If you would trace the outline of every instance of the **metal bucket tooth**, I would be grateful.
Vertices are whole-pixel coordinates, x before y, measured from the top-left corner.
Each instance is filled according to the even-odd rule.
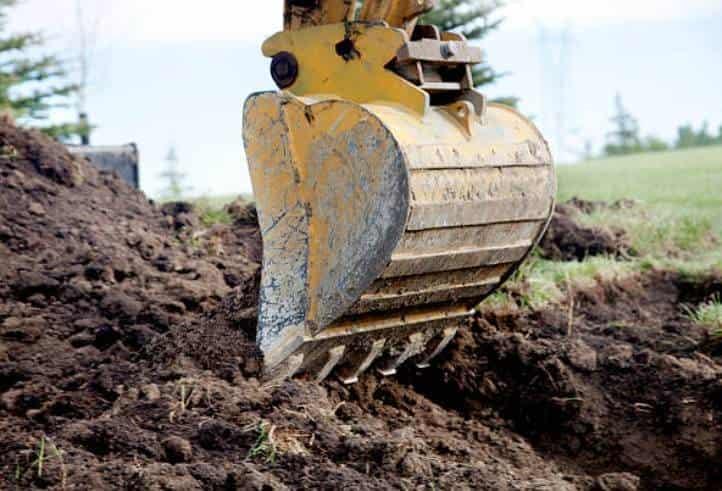
[[[417,368],[422,369],[428,368],[432,360],[438,356],[452,341],[458,331],[458,327],[448,327],[442,332],[442,336],[434,339],[427,348],[427,352],[422,355],[422,360],[416,364]]]
[[[316,382],[322,382],[329,376],[332,371],[338,364],[341,360],[346,350],[346,345],[341,345],[328,350],[328,358],[325,364],[321,370],[317,373],[316,378]]]
[[[395,374],[399,366],[401,365],[414,356],[420,353],[424,350],[425,340],[423,333],[419,332],[409,336],[408,340],[404,347],[402,353],[385,364],[383,368],[378,369],[379,373],[385,376],[390,376]]]
[[[352,355],[349,359],[344,368],[340,372],[339,377],[344,384],[349,385],[358,382],[358,377],[369,368],[374,361],[380,356],[383,351],[386,341],[385,339],[377,339],[372,344],[370,349],[367,353]]]
[[[306,357],[303,353],[297,353],[286,358],[283,362],[276,365],[270,370],[265,373],[264,379],[268,381],[280,381],[291,378],[300,373]]]

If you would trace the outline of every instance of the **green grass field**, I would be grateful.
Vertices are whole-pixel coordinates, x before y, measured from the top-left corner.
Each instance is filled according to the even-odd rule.
[[[614,158],[594,160],[580,164],[558,167],[559,183],[559,200],[563,202],[574,196],[592,200],[612,201],[625,198],[639,201],[655,213],[661,220],[687,218],[696,221],[707,221],[717,234],[722,237],[722,145],[695,149],[643,154]]]

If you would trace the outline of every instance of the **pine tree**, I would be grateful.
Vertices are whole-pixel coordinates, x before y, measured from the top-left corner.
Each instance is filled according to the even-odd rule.
[[[643,151],[644,149],[639,136],[639,126],[637,120],[628,112],[624,106],[621,95],[617,94],[615,98],[615,114],[611,119],[615,129],[607,134],[607,138],[608,142],[604,149],[606,156],[623,155]]]
[[[53,137],[65,140],[88,133],[88,128],[81,123],[47,124],[50,109],[68,107],[69,99],[77,92],[77,86],[67,82],[67,73],[61,60],[55,55],[33,56],[29,52],[35,52],[43,46],[44,40],[41,34],[36,32],[29,32],[18,34],[10,34],[6,33],[8,10],[16,4],[18,0],[0,0],[0,110],[8,112],[21,124],[38,127],[43,131]]]
[[[504,5],[500,0],[438,0],[436,8],[421,18],[421,23],[432,24],[438,27],[442,32],[449,31],[461,33],[470,41],[480,40],[496,29],[501,25],[503,18],[496,16],[498,9]],[[488,63],[484,62],[473,70],[474,82],[477,87],[494,83],[503,75],[493,70]]]

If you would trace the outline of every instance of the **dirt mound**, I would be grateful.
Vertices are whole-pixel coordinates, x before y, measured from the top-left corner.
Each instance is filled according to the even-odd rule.
[[[543,258],[558,261],[581,261],[590,256],[606,255],[614,257],[626,257],[635,254],[623,229],[607,229],[596,227],[588,227],[579,223],[577,217],[579,212],[590,212],[600,205],[593,202],[585,202],[578,199],[567,204],[558,204],[549,227],[539,246]]]
[[[691,300],[685,292],[688,280],[675,275],[656,272],[642,278],[634,278],[576,292],[571,323],[567,306],[527,315],[501,315],[492,312],[478,317],[474,326],[457,339],[444,362],[430,371],[431,379],[409,378],[416,390],[442,406],[453,409],[470,419],[485,419],[490,412],[498,414],[541,454],[559,463],[571,464],[580,474],[591,475],[625,472],[639,477],[643,489],[717,489],[722,481],[722,471],[711,463],[722,456],[722,365],[719,358],[712,359],[704,348],[710,339],[709,330],[691,323],[681,305]]]
[[[253,345],[261,249],[254,211],[243,204],[234,208],[235,224],[205,227],[188,204],[156,206],[113,175],[98,172],[40,135],[2,126],[0,135],[0,488],[103,489],[547,489],[552,490],[719,489],[722,410],[722,364],[708,348],[706,329],[693,326],[681,308],[707,300],[721,284],[717,277],[697,282],[662,273],[576,292],[571,317],[567,305],[532,314],[486,312],[467,327],[435,366],[423,372],[407,367],[397,378],[382,378],[370,373],[350,388],[334,380],[320,386],[302,379],[267,385],[258,379],[261,365]]]

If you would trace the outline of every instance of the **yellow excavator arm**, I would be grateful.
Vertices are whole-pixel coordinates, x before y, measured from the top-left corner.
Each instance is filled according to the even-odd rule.
[[[284,19],[284,30],[294,30],[309,27],[353,21],[366,22],[384,22],[391,27],[401,28],[412,34],[417,18],[435,7],[435,0],[379,0],[365,1],[359,10],[356,0],[285,0]]]

